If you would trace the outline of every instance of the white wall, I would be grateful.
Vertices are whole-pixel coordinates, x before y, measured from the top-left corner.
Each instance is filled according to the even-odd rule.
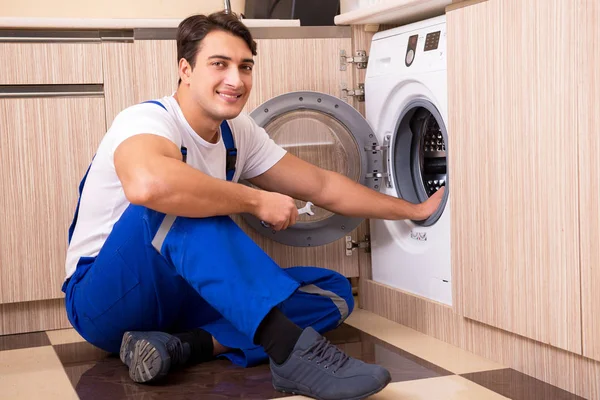
[[[192,14],[201,13],[208,13],[224,9],[224,0],[0,0],[0,17],[42,17],[65,18],[184,18]],[[244,11],[245,0],[230,0],[233,11],[239,13]]]

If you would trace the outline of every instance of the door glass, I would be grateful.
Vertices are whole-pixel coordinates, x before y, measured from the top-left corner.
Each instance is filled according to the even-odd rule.
[[[419,184],[422,184],[428,198],[430,196],[446,184],[446,144],[438,123],[434,115],[430,114],[425,120],[422,128],[416,136],[419,140],[418,151],[420,174]]]
[[[312,110],[299,110],[282,114],[265,125],[265,129],[272,139],[291,154],[322,168],[340,173],[357,182],[360,175],[360,162],[358,145],[349,131],[338,120],[327,114]],[[317,207],[313,207],[314,217],[306,214],[299,217],[298,222],[316,222],[327,218],[334,214]],[[303,207],[306,203],[296,200],[298,208]]]

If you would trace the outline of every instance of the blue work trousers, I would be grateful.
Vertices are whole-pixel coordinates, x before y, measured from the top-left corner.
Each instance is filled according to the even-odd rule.
[[[130,330],[177,333],[196,328],[207,330],[219,343],[234,350],[224,355],[234,363],[244,366],[251,366],[268,360],[264,350],[254,342],[257,327],[272,308],[279,307],[285,315],[302,328],[310,326],[323,333],[336,327],[352,312],[354,304],[349,282],[343,275],[330,270],[312,267],[281,268],[228,217],[192,218],[167,216],[142,206],[130,205],[115,225],[98,255],[81,259],[74,274],[65,284],[67,314],[74,328],[90,343],[109,352],[118,353],[123,333]]]

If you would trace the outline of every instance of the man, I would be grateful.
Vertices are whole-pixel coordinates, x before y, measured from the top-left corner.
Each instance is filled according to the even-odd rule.
[[[103,139],[80,187],[80,199],[69,233],[70,243],[66,261],[67,277],[64,286],[68,316],[73,326],[87,341],[107,351],[119,353],[134,382],[151,382],[162,378],[172,367],[206,361],[220,354],[245,367],[269,360],[275,389],[323,399],[358,399],[380,391],[391,380],[388,370],[350,358],[318,334],[339,326],[355,306],[347,279],[331,270],[309,267],[279,268],[227,215],[249,212],[279,231],[295,224],[298,214],[293,198],[308,200],[335,213],[373,218],[422,220],[432,214],[440,203],[441,191],[419,206],[377,193],[340,175],[318,168],[291,155],[275,144],[247,115],[240,115],[252,87],[252,71],[257,47],[246,27],[232,14],[218,13],[207,16],[190,16],[179,25],[177,36],[180,84],[174,95],[132,106],[120,113]],[[240,179],[247,179],[262,190],[236,183]]]

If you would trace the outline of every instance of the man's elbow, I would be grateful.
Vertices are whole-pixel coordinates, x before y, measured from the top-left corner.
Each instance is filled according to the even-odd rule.
[[[160,195],[160,185],[157,178],[145,173],[139,173],[122,183],[125,196],[130,203],[135,205],[148,206],[154,203]]]

